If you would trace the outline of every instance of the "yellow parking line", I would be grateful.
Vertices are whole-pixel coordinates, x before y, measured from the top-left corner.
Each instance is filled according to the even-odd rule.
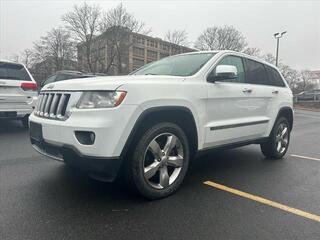
[[[210,181],[205,181],[204,184],[236,195],[258,202],[277,208],[287,212],[292,213],[299,216],[310,219],[315,221],[320,222],[320,216],[313,214],[294,208],[269,200],[261,197],[244,192],[223,185]]]
[[[304,156],[292,154],[290,154],[290,156],[300,158],[311,160],[320,161],[320,159],[318,158]]]

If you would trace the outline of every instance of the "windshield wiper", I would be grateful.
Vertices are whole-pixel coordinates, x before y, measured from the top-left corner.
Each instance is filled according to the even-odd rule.
[[[143,75],[157,75],[159,74],[147,73],[145,74]]]

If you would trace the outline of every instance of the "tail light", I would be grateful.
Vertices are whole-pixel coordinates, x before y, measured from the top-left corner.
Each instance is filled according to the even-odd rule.
[[[21,84],[21,88],[25,91],[37,91],[37,84],[33,82],[22,82]]]

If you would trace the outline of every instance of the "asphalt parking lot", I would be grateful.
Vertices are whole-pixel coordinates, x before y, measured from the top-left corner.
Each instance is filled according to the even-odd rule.
[[[159,201],[148,201],[125,190],[121,185],[96,182],[79,172],[70,170],[61,163],[45,158],[34,151],[29,143],[27,131],[23,129],[19,122],[0,121],[0,240],[15,239],[320,239],[320,113],[296,110],[294,125],[289,152],[284,159],[275,161],[265,160],[257,144],[231,150],[212,153],[192,162],[190,170],[182,187],[175,195]],[[222,185],[221,190],[203,183],[208,181]],[[238,191],[245,192],[244,196],[237,195]],[[266,202],[256,201],[263,198]],[[282,204],[283,210],[276,204]]]

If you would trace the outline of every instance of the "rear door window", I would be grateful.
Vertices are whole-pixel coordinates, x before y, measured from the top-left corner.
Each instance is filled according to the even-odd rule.
[[[266,85],[270,85],[267,74],[265,68],[263,64],[256,61],[250,60],[251,59],[246,59],[246,82],[252,84]]]
[[[0,79],[10,80],[14,80],[31,81],[31,79],[28,73],[24,67],[23,65],[12,63],[0,62]]]
[[[266,68],[267,73],[270,81],[270,85],[281,87],[285,87],[285,84],[281,76],[278,71],[277,71],[273,68],[269,66],[265,66]]]

